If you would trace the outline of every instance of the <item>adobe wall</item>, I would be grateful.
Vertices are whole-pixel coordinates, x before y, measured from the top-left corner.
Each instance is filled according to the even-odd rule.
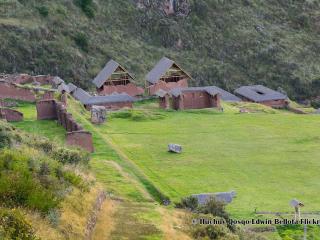
[[[42,95],[41,100],[47,100],[54,99],[54,92],[50,91],[47,91]]]
[[[67,135],[66,141],[68,145],[81,147],[89,152],[94,152],[93,142],[91,133],[87,131],[75,131],[73,132],[68,132]]]
[[[6,108],[1,108],[0,111],[0,116],[2,119],[6,119],[8,122],[12,122],[23,121],[23,113],[20,112],[12,109]]]
[[[42,120],[57,119],[56,105],[56,101],[52,99],[50,100],[42,100],[37,102],[36,104],[37,114],[37,118],[38,120]]]
[[[36,105],[37,111],[37,120],[53,119],[57,119],[57,123],[62,126],[67,132],[66,137],[66,141],[68,145],[77,146],[86,150],[93,153],[93,142],[91,133],[83,130],[82,126],[76,122],[73,118],[72,114],[67,112],[67,110],[64,104],[53,99],[48,100],[44,100],[38,101]]]
[[[285,108],[287,105],[287,101],[283,99],[284,100],[276,100],[266,101],[260,102],[260,103],[270,107],[277,108]]]
[[[21,88],[13,84],[4,82],[0,82],[0,99],[7,99],[5,98],[20,100],[31,102],[35,102],[36,100],[36,98],[34,93],[32,90],[28,89]]]
[[[187,92],[178,97],[173,97],[172,105],[173,109],[179,110],[180,109],[194,109],[213,108],[220,108],[221,106],[221,99],[219,94],[212,96],[205,92],[201,91],[195,91],[193,92]]]
[[[165,95],[164,97],[159,97],[159,107],[163,109],[169,109],[170,107],[170,99],[169,95]]]
[[[133,97],[139,95],[143,95],[144,93],[144,89],[135,85],[136,84],[130,83],[126,85],[122,85],[112,86],[104,85],[102,91],[101,89],[97,89],[97,91],[99,94],[100,95],[110,95],[114,93],[126,93],[131,96]]]
[[[167,83],[161,80],[160,80],[155,84],[151,85],[148,87],[148,91],[149,95],[155,95],[155,93],[161,89],[167,92],[175,88],[184,88],[188,87],[188,81],[187,79],[183,79],[177,82],[171,82]]]

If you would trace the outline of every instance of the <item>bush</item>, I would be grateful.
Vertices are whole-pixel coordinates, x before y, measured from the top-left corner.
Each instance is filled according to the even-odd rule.
[[[0,213],[0,238],[3,239],[12,239],[35,240],[37,239],[33,230],[31,226],[17,210],[13,211],[5,210],[1,210]]]
[[[66,163],[75,164],[82,163],[87,164],[89,161],[90,157],[89,153],[83,151],[70,149],[64,148],[57,148],[59,149],[55,149],[52,154],[53,158],[64,164]]]
[[[78,33],[74,36],[74,40],[77,46],[79,46],[83,51],[87,52],[88,50],[89,45],[89,41],[87,35],[83,33]]]
[[[45,6],[40,6],[38,7],[37,8],[37,9],[40,15],[44,17],[47,17],[49,13],[49,9]]]
[[[89,18],[93,18],[95,15],[95,10],[93,0],[77,0],[76,2],[77,4],[82,10]]]
[[[182,198],[180,203],[177,203],[176,206],[178,208],[183,208],[188,209],[192,211],[195,211],[198,207],[198,201],[196,197],[190,196],[188,197]]]
[[[87,183],[78,175],[70,171],[67,171],[63,172],[63,178],[70,183],[75,186],[84,191],[88,191],[89,189],[89,187]]]
[[[0,148],[10,147],[9,146],[11,145],[12,141],[11,142],[10,134],[2,129],[0,129]]]

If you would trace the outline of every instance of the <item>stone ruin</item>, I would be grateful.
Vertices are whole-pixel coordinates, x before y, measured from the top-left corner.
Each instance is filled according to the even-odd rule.
[[[71,113],[68,113],[66,108],[64,104],[53,99],[43,100],[38,101],[36,105],[37,111],[37,120],[57,120],[58,124],[64,127],[67,132],[66,137],[66,143],[69,145],[76,146],[88,151],[89,153],[94,151],[92,135],[90,132],[84,130],[83,127],[74,120]]]
[[[91,111],[91,122],[95,124],[101,124],[105,122],[106,120],[106,108],[102,106],[94,106],[96,105],[92,106]]]
[[[2,100],[0,100],[0,119],[7,120],[5,121],[12,122],[23,121],[23,113],[20,112],[16,110],[8,108],[10,107],[7,103]]]

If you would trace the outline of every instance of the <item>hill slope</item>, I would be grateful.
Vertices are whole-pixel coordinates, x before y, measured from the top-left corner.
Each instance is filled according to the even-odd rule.
[[[99,0],[64,0],[48,1],[2,0],[0,4],[0,72],[28,72],[36,74],[48,74],[59,75],[67,80],[80,84],[85,87],[93,87],[89,81],[111,57],[118,60],[136,75],[138,80],[142,85],[144,76],[163,55],[172,57],[195,77],[194,85],[215,84],[230,90],[242,84],[261,83],[276,88],[280,86],[286,90],[290,96],[298,99],[316,96],[320,88],[320,62],[319,58],[320,48],[318,38],[320,30],[320,5],[318,1],[251,0],[233,1],[211,0],[176,0],[172,1],[116,0],[105,1]]]

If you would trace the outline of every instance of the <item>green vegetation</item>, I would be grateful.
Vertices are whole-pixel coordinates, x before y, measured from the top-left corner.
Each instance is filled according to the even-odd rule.
[[[318,141],[318,115],[298,115],[282,111],[268,110],[273,114],[263,112],[240,114],[230,105],[223,114],[196,114],[188,112],[165,112],[166,117],[162,119],[133,122],[129,119],[115,119],[111,118],[107,124],[96,127],[100,134],[111,137],[112,143],[121,149],[147,176],[155,186],[174,201],[193,193],[237,190],[238,196],[227,209],[235,216],[252,216],[255,211],[290,211],[289,201],[293,198],[303,199],[306,204],[305,211],[318,209],[316,192],[318,177],[317,173],[319,152],[317,147]],[[183,147],[183,153],[178,155],[167,153],[167,143],[180,143]]]
[[[163,0],[140,1],[114,0],[107,1],[77,0],[66,2],[62,0],[51,1],[47,0],[39,2],[35,0],[23,1],[1,1],[0,24],[0,72],[23,72],[58,75],[67,80],[85,87],[93,87],[89,80],[93,78],[110,58],[116,59],[136,75],[138,81],[142,86],[144,77],[161,57],[165,55],[174,59],[195,78],[194,85],[205,85],[214,84],[229,90],[243,84],[260,83],[275,88],[281,87],[294,99],[307,98],[317,96],[320,88],[319,79],[319,46],[318,42],[319,26],[318,16],[320,11],[319,1],[250,0],[236,1],[208,0],[175,0],[175,13],[168,16],[164,13]],[[144,4],[139,9],[137,2]]]
[[[298,240],[303,239],[304,233],[304,226],[302,225],[284,225],[282,226],[278,226],[277,229],[279,233],[280,236],[285,240]],[[320,239],[320,227],[318,226],[314,226],[310,225],[312,226],[307,226],[307,239],[318,240]]]
[[[316,159],[320,158],[317,150],[318,140],[318,115],[299,115],[280,110],[275,110],[256,104],[233,104],[223,103],[224,113],[213,110],[202,110],[174,112],[155,109],[156,103],[152,101],[137,104],[135,110],[124,110],[110,114],[107,123],[102,125],[91,125],[89,121],[89,113],[71,98],[68,105],[74,117],[87,129],[93,133],[96,152],[92,155],[92,159],[89,164],[97,179],[112,195],[124,197],[125,202],[120,205],[115,215],[116,223],[115,230],[111,235],[111,239],[123,236],[135,236],[144,232],[153,239],[161,239],[163,235],[156,226],[161,217],[155,210],[151,197],[156,200],[158,192],[167,196],[174,202],[193,193],[226,191],[233,190],[237,191],[237,198],[225,209],[234,217],[265,217],[255,214],[255,211],[293,211],[288,203],[293,198],[298,198],[306,204],[304,211],[313,211],[318,209],[316,190],[319,182],[317,171],[319,165]],[[64,138],[64,134],[55,134],[55,130],[47,127],[54,121],[36,121],[34,108],[26,104],[18,108],[28,115],[28,123],[15,123],[19,128],[41,134],[44,129],[51,140],[55,137]],[[184,153],[176,155],[167,152],[167,144],[172,142],[182,144]],[[200,235],[215,233],[217,229],[200,228],[191,230]],[[254,239],[256,234],[241,230],[237,235],[243,234],[242,239]],[[293,239],[291,230],[284,227],[280,231]],[[277,239],[275,233],[260,234],[271,239]],[[124,230],[120,227],[125,222],[134,227]],[[238,114],[241,108],[251,109],[250,113]],[[222,227],[218,232],[225,234],[229,231]],[[131,117],[136,114],[144,116],[137,120]],[[316,233],[318,228],[310,228],[310,234]],[[144,225],[145,216],[148,216],[148,226]],[[71,177],[73,183],[77,184],[77,178]]]
[[[65,204],[65,199],[75,191],[79,191],[83,193],[90,192],[93,182],[88,178],[84,178],[85,174],[80,170],[80,166],[87,166],[89,157],[88,154],[76,149],[69,149],[61,146],[43,137],[29,134],[19,131],[11,125],[0,121],[0,211],[0,239],[38,239],[39,233],[34,229],[44,228],[43,223],[47,219],[52,226],[61,227],[64,226],[59,224],[61,214],[60,210]],[[27,211],[30,216],[39,214],[38,225],[31,224],[29,217],[26,213]],[[29,108],[29,104],[20,104],[20,107]],[[71,235],[76,231],[72,230],[67,233]],[[52,237],[55,239],[65,239],[64,237],[58,238]],[[78,200],[82,198],[79,195]]]

